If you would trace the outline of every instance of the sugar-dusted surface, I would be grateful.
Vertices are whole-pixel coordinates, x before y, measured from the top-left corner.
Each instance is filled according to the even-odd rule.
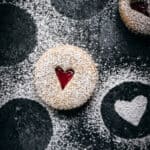
[[[22,62],[16,65],[6,67],[0,66],[0,73],[1,77],[0,82],[0,105],[4,105],[6,102],[15,98],[28,98],[37,101],[47,109],[51,118],[53,127],[53,135],[46,150],[61,150],[65,149],[81,150],[85,149],[93,150],[97,150],[101,149],[106,150],[118,150],[122,149],[124,150],[143,149],[148,150],[150,146],[150,138],[149,136],[139,139],[124,139],[110,134],[109,130],[105,126],[100,112],[101,108],[101,103],[103,99],[104,95],[106,95],[108,91],[116,85],[128,80],[140,81],[149,84],[150,82],[149,76],[150,72],[150,45],[149,39],[138,37],[130,33],[124,26],[120,19],[118,11],[118,0],[110,0],[105,7],[94,16],[88,19],[78,20],[73,20],[72,18],[68,18],[57,12],[51,5],[50,0],[5,0],[5,3],[11,3],[25,9],[33,16],[38,29],[37,36],[37,44],[32,53]],[[45,51],[61,43],[70,44],[85,48],[93,57],[98,64],[99,76],[101,83],[96,91],[95,96],[88,104],[81,108],[73,111],[62,112],[55,111],[44,105],[36,94],[33,84],[33,65]]]
[[[115,110],[118,114],[121,117],[128,122],[135,126],[138,126],[146,110],[148,102],[147,98],[143,96],[139,96],[135,97],[131,102],[125,102],[125,100],[120,100],[116,101],[115,106],[114,104]]]

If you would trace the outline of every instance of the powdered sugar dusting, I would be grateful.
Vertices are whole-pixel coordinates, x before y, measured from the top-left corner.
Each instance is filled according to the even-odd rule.
[[[5,67],[1,66],[0,71],[1,76],[0,83],[0,106],[4,105],[7,101],[21,97],[37,101],[47,109],[52,120],[53,130],[53,135],[46,150],[56,150],[69,149],[77,150],[90,149],[88,150],[97,149],[111,150],[130,149],[128,150],[139,149],[143,149],[147,150],[149,148],[150,138],[149,136],[143,138],[133,139],[124,139],[111,134],[104,124],[100,110],[101,110],[101,104],[104,96],[115,86],[126,81],[139,81],[148,84],[150,83],[149,72],[150,74],[149,63],[149,55],[150,45],[144,40],[143,45],[141,40],[132,36],[124,36],[128,35],[127,31],[119,21],[118,8],[118,0],[110,0],[104,9],[91,18],[83,20],[74,20],[58,13],[51,5],[50,0],[7,0],[3,0],[4,3],[11,3],[27,10],[34,18],[38,29],[37,38],[38,42],[32,53],[22,62],[14,66]],[[94,96],[89,102],[88,104],[75,111],[59,112],[50,108],[42,102],[36,93],[33,84],[33,74],[34,64],[46,50],[62,43],[75,45],[84,48],[92,55],[94,60],[98,63],[99,77],[100,80]]]
[[[37,91],[37,92],[44,102],[45,100],[48,105],[49,105],[55,108],[60,109],[68,109],[75,108],[85,103],[89,98],[92,94],[98,80],[98,74],[96,69],[96,65],[90,56],[86,52],[79,48],[72,46],[67,45],[63,45],[49,50],[45,53],[44,53],[36,64],[35,71],[35,83]],[[55,68],[59,66],[66,70],[70,68],[74,70],[75,72],[73,78],[68,84],[66,88],[62,90],[62,89],[59,82],[55,72]]]

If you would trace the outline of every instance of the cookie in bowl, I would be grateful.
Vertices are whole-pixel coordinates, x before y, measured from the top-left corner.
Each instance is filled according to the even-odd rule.
[[[45,52],[40,58],[35,65],[34,77],[34,81],[36,89],[37,92],[40,98],[47,104],[52,107],[56,109],[63,110],[67,110],[79,107],[80,106],[87,102],[90,97],[91,97],[96,86],[96,84],[98,80],[98,75],[97,66],[90,55],[85,51],[80,48],[74,46],[68,45],[62,45],[55,48],[53,48]]]
[[[148,0],[119,0],[119,10],[122,21],[124,22],[128,29],[129,29],[135,33],[141,34],[144,35],[150,35],[150,1]]]

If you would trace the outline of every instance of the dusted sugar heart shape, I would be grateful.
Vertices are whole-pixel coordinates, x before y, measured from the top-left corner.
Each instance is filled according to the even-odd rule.
[[[132,2],[131,4],[131,8],[135,10],[140,12],[149,17],[150,15],[148,11],[148,3],[145,1],[138,1],[136,2]]]
[[[125,101],[119,101],[121,100],[116,101],[115,106],[115,110],[119,115],[121,117],[125,120],[132,124],[132,125],[137,126],[139,125],[140,121],[143,116],[145,111],[146,111],[146,109],[148,102],[147,98],[141,95],[142,96],[138,96],[134,98],[131,102]]]
[[[73,69],[69,69],[65,71],[60,67],[56,67],[55,70],[57,76],[61,85],[61,88],[64,89],[68,83],[72,78],[74,74],[74,70]]]

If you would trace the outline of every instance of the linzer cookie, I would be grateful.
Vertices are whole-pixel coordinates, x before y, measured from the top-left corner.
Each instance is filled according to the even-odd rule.
[[[62,45],[62,46],[54,48],[51,49],[44,53],[38,61],[35,66],[35,83],[36,89],[38,94],[44,102],[45,102],[50,106],[56,109],[62,110],[66,110],[75,108],[80,106],[87,102],[94,90],[97,82],[98,80],[98,72],[96,66],[96,65],[89,54],[80,48],[74,46],[66,45]]]
[[[142,34],[146,35],[150,35],[150,1],[148,0],[120,0],[119,3],[119,9],[120,15],[123,21],[128,28],[133,31],[133,32]]]

